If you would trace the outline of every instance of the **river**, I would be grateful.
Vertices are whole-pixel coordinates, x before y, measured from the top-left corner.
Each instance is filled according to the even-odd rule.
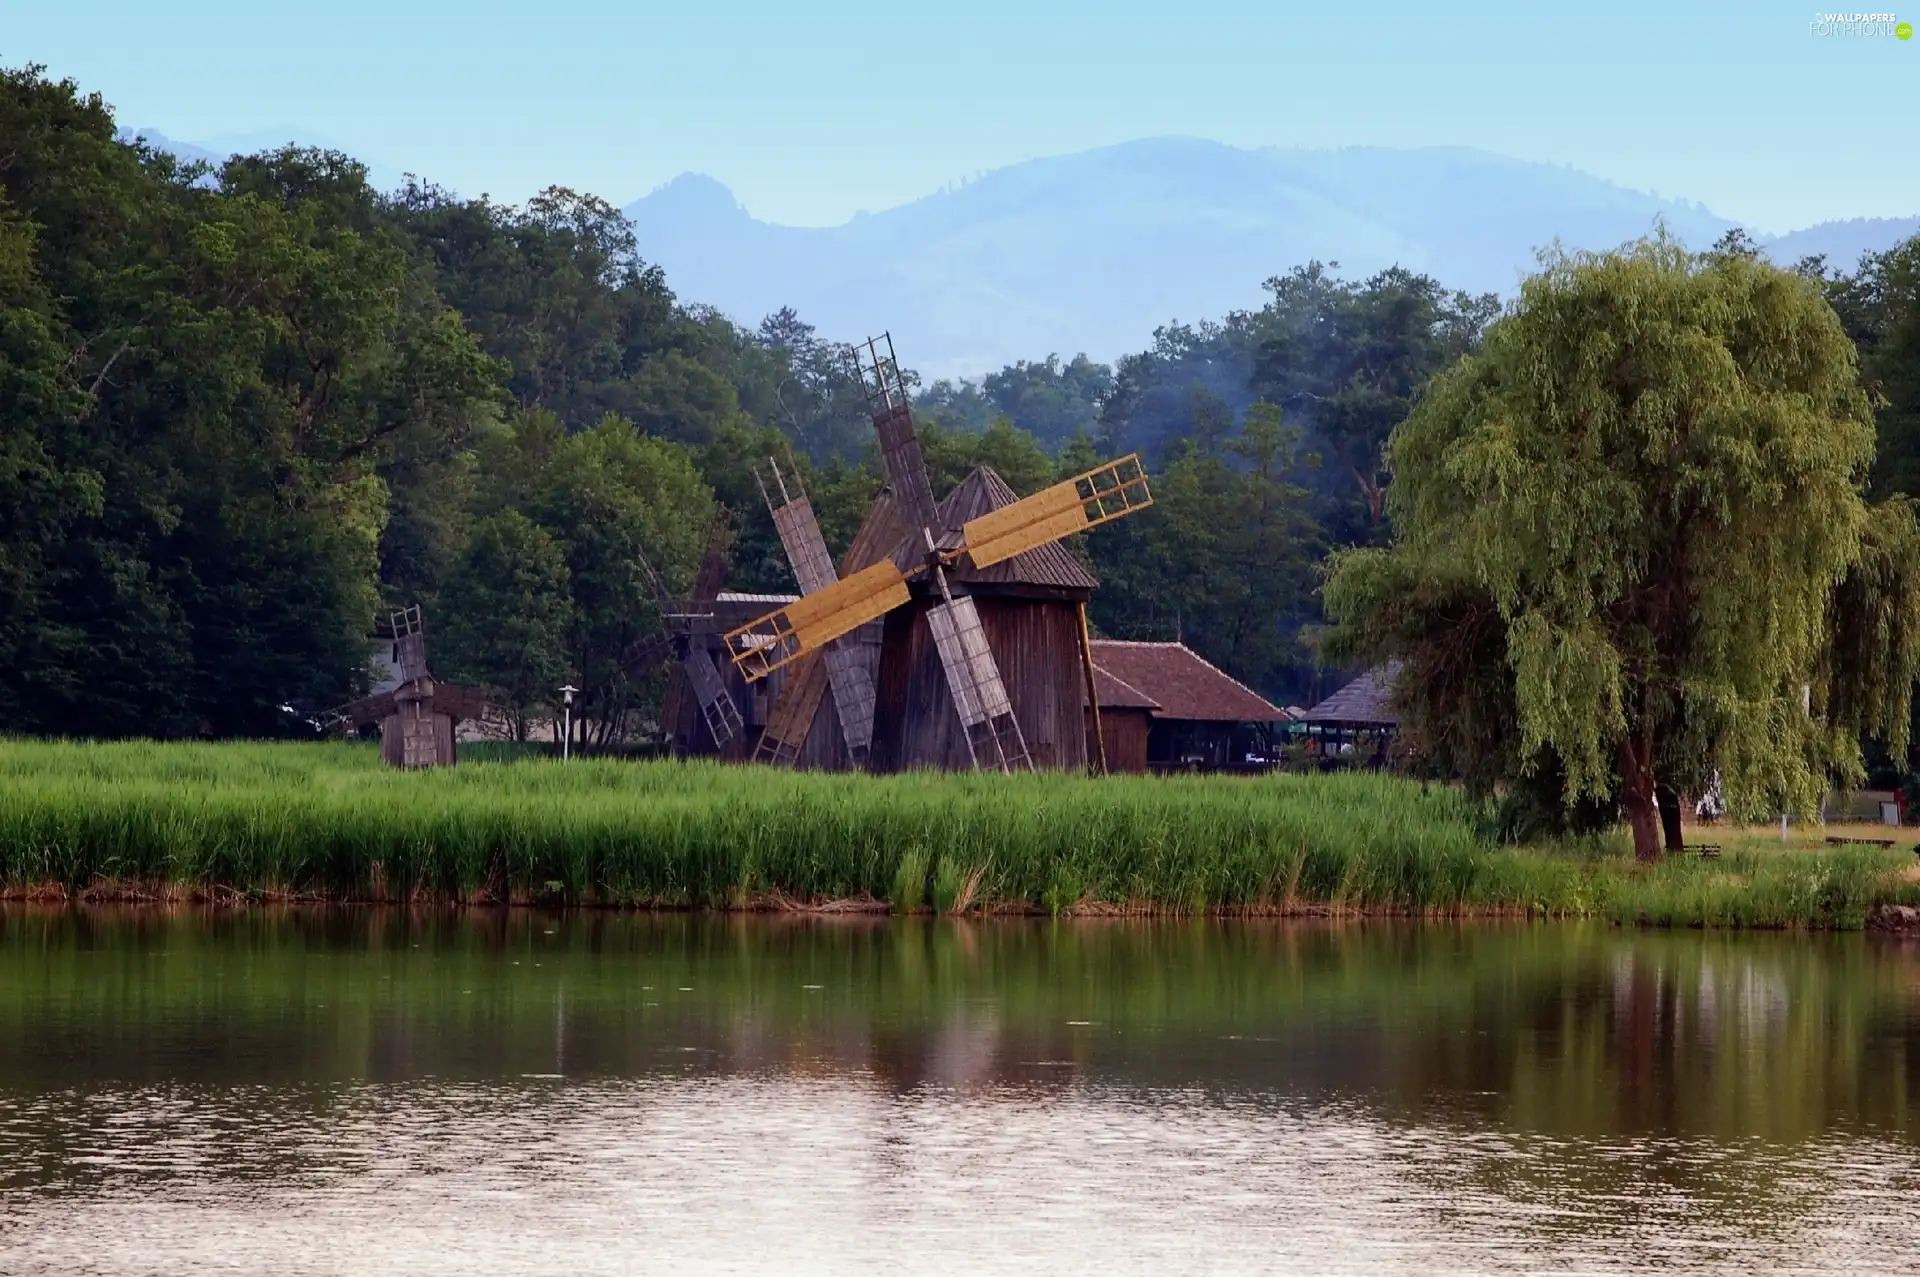
[[[510,912],[47,910],[0,906],[0,1273],[190,1273],[1195,1272],[1920,1272],[1920,944],[1871,937],[1629,932],[1579,924],[991,922]]]

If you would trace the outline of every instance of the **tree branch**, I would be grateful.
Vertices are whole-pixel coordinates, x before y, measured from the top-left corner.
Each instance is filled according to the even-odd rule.
[[[89,400],[96,399],[111,369],[120,357],[125,354],[130,347],[133,339],[130,335],[105,363],[89,388],[87,393]]]

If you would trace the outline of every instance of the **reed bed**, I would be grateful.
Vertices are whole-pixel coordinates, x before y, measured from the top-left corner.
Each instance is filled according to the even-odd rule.
[[[206,898],[539,902],[637,907],[805,907],[857,900],[893,910],[1196,913],[1311,912],[1582,915],[1661,924],[1858,926],[1877,904],[1920,899],[1920,884],[1901,877],[1906,860],[1889,853],[1769,857],[1744,850],[1722,862],[1636,867],[1618,839],[1552,849],[1499,848],[1487,838],[1482,812],[1458,791],[1375,775],[1156,778],[921,774],[887,777],[812,774],[694,762],[524,761],[405,773],[381,767],[372,747],[356,744],[55,743],[0,740],[0,884],[13,894],[195,895]]]

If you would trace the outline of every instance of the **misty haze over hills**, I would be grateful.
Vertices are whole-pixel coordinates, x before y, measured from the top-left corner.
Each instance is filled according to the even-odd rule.
[[[661,265],[683,301],[713,305],[745,324],[788,305],[826,336],[844,341],[891,329],[904,361],[930,376],[977,376],[1017,360],[1083,353],[1104,361],[1146,347],[1160,324],[1209,320],[1263,301],[1262,281],[1313,259],[1340,264],[1340,274],[1360,278],[1395,264],[1433,275],[1448,287],[1510,295],[1545,245],[1605,249],[1650,232],[1658,219],[1688,247],[1703,248],[1736,224],[1698,204],[1628,189],[1570,168],[1517,160],[1469,148],[1242,149],[1198,139],[1164,137],[1016,164],[898,207],[825,228],[786,227],[756,220],[713,178],[687,173],[628,206],[643,258]],[[1782,265],[1819,253],[1841,270],[1920,231],[1920,217],[1832,222],[1779,236],[1753,235]],[[184,144],[145,128],[149,141],[195,159],[279,145],[289,137],[328,146],[293,127]],[[392,188],[400,177],[382,164],[369,174],[377,186]]]
[[[1342,275],[1360,277],[1395,264],[1433,275],[1451,288],[1511,294],[1542,247],[1607,248],[1650,232],[1658,218],[1689,247],[1704,248],[1735,224],[1696,204],[1633,191],[1573,170],[1466,149],[1245,150],[1193,139],[1154,139],[1010,166],[955,189],[825,229],[781,227],[754,220],[717,181],[686,174],[628,207],[644,256],[663,265],[676,292],[747,321],[789,304],[828,336],[847,337],[890,328],[904,360],[931,376],[978,375],[1018,359],[1084,353],[1103,361],[1149,345],[1154,327],[1172,321],[1197,322],[1261,303],[1264,280],[1313,259],[1340,263]],[[1920,230],[1920,217],[1832,223],[1776,238],[1754,236],[1783,265],[1814,252],[1850,269],[1864,250],[1886,248]]]

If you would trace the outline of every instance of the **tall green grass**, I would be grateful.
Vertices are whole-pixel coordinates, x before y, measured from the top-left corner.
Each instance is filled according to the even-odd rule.
[[[683,762],[464,763],[458,768],[405,773],[382,767],[369,745],[82,744],[0,741],[0,884],[81,889],[104,882],[344,897],[534,899],[636,906],[728,906],[775,897],[803,902],[866,897],[904,909],[972,904],[1062,911],[1097,906],[1184,912],[1302,908],[1577,914],[1659,923],[1858,925],[1870,905],[1902,895],[1896,856],[1807,857],[1822,867],[1680,863],[1639,871],[1616,840],[1553,852],[1496,848],[1484,837],[1479,811],[1459,792],[1370,774],[1163,778],[915,774],[893,777],[817,774]]]

